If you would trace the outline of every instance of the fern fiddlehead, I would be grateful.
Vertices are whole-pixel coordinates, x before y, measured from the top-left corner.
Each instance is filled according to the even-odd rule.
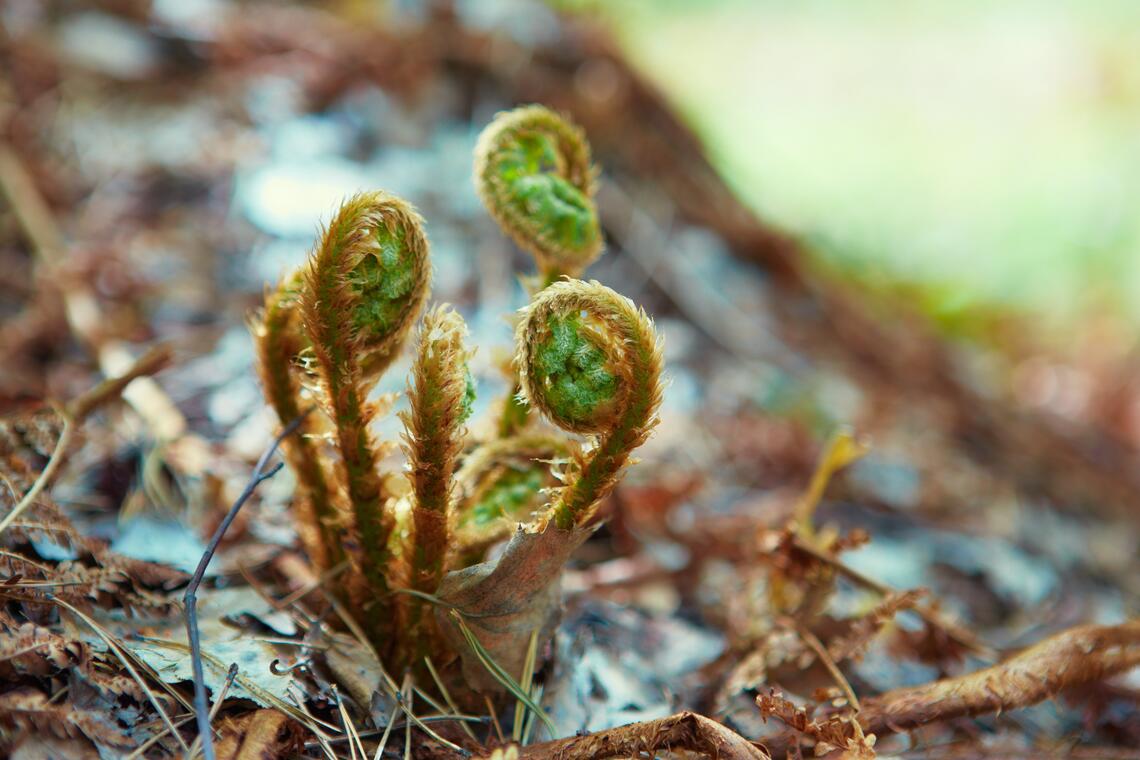
[[[410,582],[413,589],[430,594],[436,591],[443,574],[452,534],[454,472],[463,444],[464,424],[471,414],[475,391],[473,379],[467,367],[468,353],[463,343],[467,330],[462,317],[448,306],[440,306],[429,312],[424,319],[409,393],[410,411],[401,416],[405,425],[405,444],[409,465],[408,473],[413,495],[413,544],[403,552],[411,564]],[[413,628],[422,620],[422,600],[411,599]]]
[[[521,107],[498,115],[480,136],[475,151],[476,188],[485,206],[504,231],[536,258],[542,279],[547,283],[563,275],[577,276],[601,253],[603,243],[594,199],[595,171],[591,165],[589,145],[580,129],[551,110],[538,105]]]
[[[544,492],[558,485],[555,469],[565,464],[578,449],[573,442],[549,432],[533,431],[494,440],[477,447],[468,455],[455,479],[463,488],[456,511],[455,554],[463,559],[461,565],[479,561],[483,552],[488,546],[509,536],[519,522],[531,522],[544,505]]]
[[[343,205],[328,227],[306,270],[300,298],[301,311],[335,428],[345,491],[352,506],[354,522],[360,545],[357,559],[370,601],[369,616],[381,631],[394,623],[384,612],[391,587],[392,536],[396,518],[387,506],[388,495],[378,469],[379,449],[368,427],[375,412],[365,399],[372,380],[393,360],[428,297],[430,277],[428,246],[419,215],[405,202],[384,192],[358,194]],[[357,590],[358,601],[366,595]]]
[[[582,130],[565,118],[543,106],[531,105],[498,114],[481,134],[476,146],[474,172],[476,189],[487,210],[507,235],[536,258],[538,278],[523,280],[531,295],[564,276],[577,277],[602,253],[603,243],[594,196],[596,171],[591,164],[589,145]],[[507,438],[527,425],[529,410],[519,397],[519,386],[515,384],[503,402],[498,428],[500,437]]]
[[[517,361],[522,389],[529,403],[560,428],[595,437],[593,448],[576,456],[566,484],[556,492],[549,517],[563,531],[582,525],[592,515],[593,507],[613,489],[633,450],[644,442],[656,424],[661,397],[662,354],[655,330],[649,318],[629,300],[597,282],[567,280],[553,284],[538,294],[524,312],[516,330]]]
[[[301,329],[298,302],[302,279],[302,270],[296,270],[267,295],[264,310],[252,324],[257,350],[257,366],[266,395],[281,424],[286,425],[301,415],[301,388],[297,378],[297,361],[308,343]],[[322,573],[345,559],[340,532],[340,519],[324,467],[313,442],[317,434],[315,417],[308,415],[301,421],[301,429],[282,443],[285,455],[298,481],[298,535],[310,558]]]

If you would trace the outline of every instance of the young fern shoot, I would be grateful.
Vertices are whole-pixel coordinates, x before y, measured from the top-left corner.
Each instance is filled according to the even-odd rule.
[[[298,361],[308,342],[301,329],[298,302],[302,271],[298,270],[286,277],[266,299],[264,310],[252,323],[258,358],[257,365],[266,395],[282,427],[302,415],[301,384],[298,379]],[[322,572],[340,563],[345,557],[341,534],[342,522],[323,462],[313,442],[319,436],[315,415],[307,415],[302,419],[298,433],[281,442],[285,456],[298,481],[297,517],[299,538],[317,569]]]
[[[367,400],[377,378],[395,360],[428,297],[431,269],[422,219],[407,203],[383,192],[362,193],[345,202],[322,235],[307,264],[273,290],[253,327],[265,393],[283,425],[302,415],[310,394],[325,414],[304,417],[302,435],[289,439],[286,455],[297,477],[297,534],[318,570],[345,567],[329,589],[353,608],[386,668],[415,672],[428,654],[459,664],[465,689],[501,692],[503,683],[487,670],[488,657],[513,676],[524,669],[530,642],[552,635],[560,614],[559,581],[564,564],[590,533],[589,520],[657,422],[662,356],[653,324],[633,303],[598,283],[575,280],[602,250],[588,145],[579,129],[546,108],[531,105],[499,116],[478,141],[476,167],[478,192],[504,230],[537,258],[540,277],[527,284],[535,300],[517,315],[514,391],[495,438],[465,451],[466,424],[474,399],[464,320],[449,306],[439,306],[423,317],[408,391],[409,409],[402,415],[409,490],[379,470],[390,448],[369,429],[378,408]],[[528,419],[530,406],[581,441]],[[510,539],[500,554],[485,559],[491,544]]]
[[[405,441],[413,499],[413,543],[403,554],[411,560],[411,588],[432,595],[439,585],[452,541],[454,475],[464,439],[464,425],[471,413],[475,395],[474,382],[467,367],[468,353],[463,343],[467,330],[462,316],[444,304],[432,310],[424,317],[412,383],[409,390],[410,411],[401,416],[406,428]],[[411,601],[411,625],[417,629],[423,620],[423,601],[414,597]],[[423,640],[426,636],[414,635],[408,638]]]
[[[344,489],[351,504],[359,548],[348,592],[355,603],[364,606],[373,631],[391,630],[394,621],[389,613],[394,574],[393,536],[395,516],[387,504],[389,496],[378,468],[380,450],[369,429],[375,410],[365,399],[372,382],[394,358],[428,297],[430,278],[428,246],[419,215],[405,202],[383,192],[359,194],[345,203],[327,228],[305,274],[300,299],[301,311],[336,432]]]
[[[661,397],[662,354],[652,322],[632,302],[598,283],[566,279],[546,287],[524,311],[516,330],[517,364],[524,393],[531,404],[558,427],[590,437],[586,447],[571,450],[570,462],[541,517],[515,533],[498,558],[446,574],[437,594],[449,607],[435,612],[442,631],[462,657],[464,678],[478,689],[492,691],[499,687],[485,673],[484,657],[488,655],[508,673],[521,673],[530,636],[550,637],[556,625],[560,606],[559,584],[564,563],[589,535],[589,522],[599,501],[613,489],[634,449],[646,440],[656,423]],[[464,641],[469,635],[478,640],[479,652]],[[462,626],[452,618],[462,616]]]
[[[531,295],[563,277],[579,277],[601,253],[604,245],[595,199],[597,170],[591,165],[590,146],[582,130],[564,117],[542,106],[531,105],[498,114],[481,134],[475,149],[474,175],[477,193],[502,230],[536,259],[539,276],[522,280]],[[508,438],[527,425],[530,411],[520,398],[517,382],[503,401],[498,427],[499,437]]]
[[[544,286],[564,275],[579,276],[601,252],[603,244],[594,197],[596,173],[591,164],[589,145],[582,130],[554,112],[542,106],[532,105],[499,114],[481,134],[475,149],[475,186],[485,206],[501,227],[521,247],[534,255],[538,264],[541,282]]]
[[[660,343],[651,320],[629,300],[597,282],[565,280],[546,287],[524,311],[516,330],[517,361],[522,389],[529,403],[560,428],[595,437],[594,447],[576,456],[565,486],[557,490],[549,513],[554,525],[563,531],[582,526],[592,516],[595,505],[612,490],[635,448],[643,444],[655,426],[662,393],[661,376],[663,362]]]

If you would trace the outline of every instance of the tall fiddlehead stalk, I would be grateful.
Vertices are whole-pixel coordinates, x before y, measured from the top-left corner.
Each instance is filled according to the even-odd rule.
[[[286,425],[301,415],[301,387],[297,377],[297,363],[308,342],[301,329],[298,301],[302,280],[300,269],[285,278],[266,298],[264,310],[252,324],[257,348],[258,369],[266,395],[281,424]],[[309,556],[320,572],[345,560],[341,532],[341,522],[322,461],[313,443],[318,434],[316,417],[308,415],[302,420],[299,432],[282,442],[285,455],[298,480],[298,535]]]
[[[428,296],[430,277],[428,246],[419,215],[405,202],[384,192],[359,194],[345,203],[328,227],[306,270],[299,304],[335,429],[344,487],[352,507],[359,548],[356,556],[366,588],[352,594],[360,604],[368,599],[368,619],[374,622],[373,630],[390,628],[394,621],[386,614],[391,588],[392,536],[396,521],[378,467],[379,449],[368,427],[375,412],[365,399],[372,380],[393,360]]]
[[[582,131],[564,118],[542,106],[532,105],[499,114],[481,134],[475,149],[475,174],[476,188],[485,206],[501,227],[521,247],[535,255],[541,280],[546,284],[563,275],[577,276],[600,254],[603,244],[594,200],[595,171],[591,164],[589,145]]]
[[[452,536],[454,476],[457,461],[463,446],[464,424],[470,415],[475,394],[474,383],[467,366],[468,353],[464,345],[466,326],[461,316],[447,306],[439,306],[425,316],[409,394],[410,410],[401,416],[406,427],[405,440],[413,498],[413,545],[404,551],[411,564],[411,588],[428,594],[435,593],[443,574]],[[416,629],[423,618],[421,599],[412,598],[411,625]],[[418,630],[410,638],[425,639]]]
[[[564,486],[556,491],[549,516],[556,527],[566,530],[583,525],[592,514],[594,506],[611,491],[633,451],[646,440],[655,425],[661,398],[662,351],[652,323],[631,301],[599,283],[568,280],[549,285],[525,310],[516,330],[517,360],[522,388],[527,400],[558,427],[595,437],[594,446],[577,457]]]

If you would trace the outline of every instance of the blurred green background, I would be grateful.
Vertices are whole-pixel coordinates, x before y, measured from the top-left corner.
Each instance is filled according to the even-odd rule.
[[[767,219],[811,240],[824,267],[883,289],[902,290],[950,330],[989,310],[1027,311],[1045,334],[1061,338],[1084,316],[1117,316],[1140,328],[1140,3],[1135,0],[910,0],[803,0],[779,2],[760,0],[600,0],[568,4],[575,9],[600,16],[611,26],[634,61],[687,117],[704,139],[715,163],[747,202]]]

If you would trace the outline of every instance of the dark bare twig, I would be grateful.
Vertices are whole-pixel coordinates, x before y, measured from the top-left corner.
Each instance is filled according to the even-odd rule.
[[[260,457],[248,482],[214,533],[187,587],[184,598],[187,631],[191,653],[195,693],[194,705],[203,758],[207,760],[214,760],[214,754],[207,700],[196,606],[198,589],[203,581],[206,570],[224,535],[242,507],[260,483],[274,476],[284,465],[280,462],[267,470],[268,463],[286,437],[292,434],[311,410],[311,408],[291,421],[280,433]]]

